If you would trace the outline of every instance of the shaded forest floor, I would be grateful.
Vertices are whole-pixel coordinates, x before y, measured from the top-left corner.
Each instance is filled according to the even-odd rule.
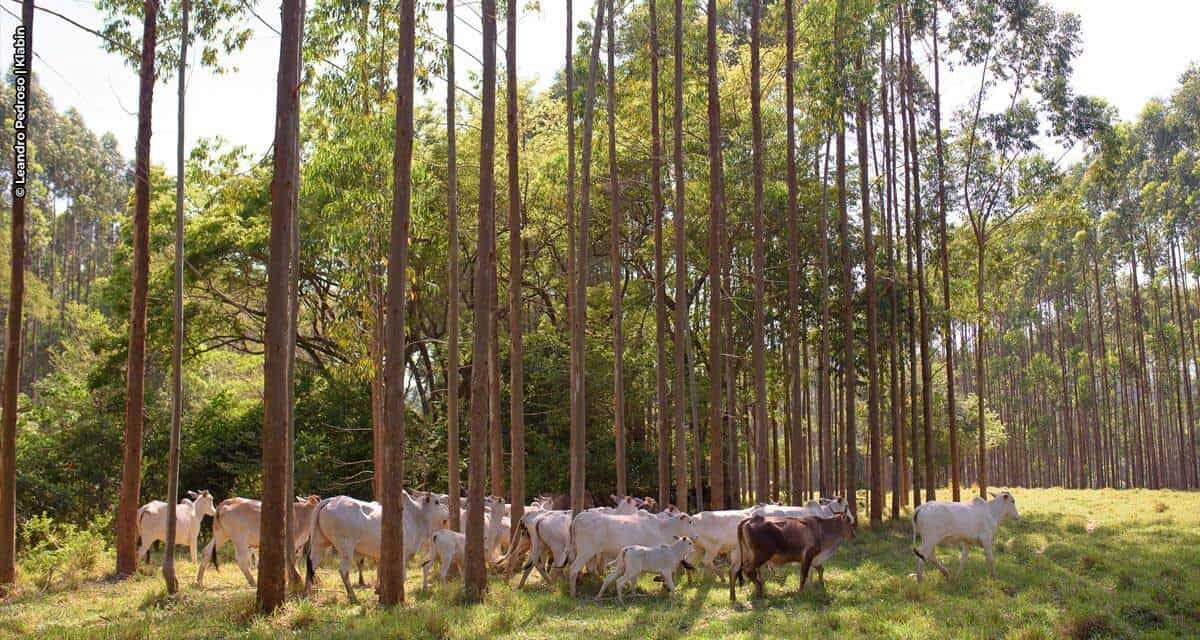
[[[982,553],[973,549],[964,575],[946,581],[932,569],[923,585],[915,583],[910,524],[903,519],[875,533],[864,528],[830,560],[827,589],[797,594],[798,578],[789,570],[785,584],[769,579],[766,600],[748,605],[749,586],[739,590],[739,605],[730,606],[727,587],[710,576],[683,582],[671,598],[646,576],[640,583],[641,593],[619,608],[614,599],[595,604],[596,580],[583,580],[584,599],[571,600],[560,582],[549,588],[532,575],[525,591],[515,591],[495,576],[485,605],[460,604],[460,581],[421,592],[419,566],[410,567],[408,605],[387,613],[376,608],[370,586],[357,592],[363,606],[349,605],[331,561],[322,568],[320,589],[310,598],[293,601],[280,613],[267,619],[253,614],[254,594],[232,561],[206,573],[206,589],[194,587],[195,565],[185,558],[180,565],[181,594],[167,598],[156,570],[117,584],[96,576],[73,589],[44,593],[28,587],[0,605],[0,637],[61,638],[380,638],[676,638],[887,637],[910,638],[1009,638],[1200,637],[1200,493],[1137,490],[1125,491],[1015,490],[1021,521],[1004,523],[998,538],[997,579],[988,578]],[[957,551],[946,548],[939,557],[954,569]]]

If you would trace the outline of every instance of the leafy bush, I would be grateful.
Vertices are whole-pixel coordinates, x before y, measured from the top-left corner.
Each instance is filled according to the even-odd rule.
[[[108,545],[102,532],[111,528],[112,515],[98,516],[83,529],[69,522],[55,522],[46,512],[28,519],[21,528],[22,551],[21,562],[22,572],[27,575],[37,588],[44,591],[58,585],[73,587],[95,567],[100,556],[108,552]]]

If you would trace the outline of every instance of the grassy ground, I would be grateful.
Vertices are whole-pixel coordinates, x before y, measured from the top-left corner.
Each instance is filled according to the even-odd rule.
[[[369,587],[358,591],[364,606],[349,606],[331,563],[322,570],[320,589],[310,598],[293,601],[280,613],[267,619],[253,613],[254,594],[234,564],[223,564],[220,572],[207,571],[205,590],[194,587],[195,566],[184,559],[180,568],[181,594],[167,598],[157,573],[114,584],[98,576],[73,590],[43,593],[27,588],[0,604],[0,637],[61,638],[271,638],[286,635],[303,638],[453,638],[502,637],[563,638],[788,637],[1009,638],[1200,637],[1200,494],[1163,491],[1111,491],[1015,490],[1021,521],[1005,523],[998,537],[997,579],[989,579],[981,552],[973,550],[964,575],[946,581],[933,568],[921,586],[912,578],[911,529],[906,519],[875,533],[865,529],[831,559],[826,575],[828,589],[797,594],[798,579],[790,573],[785,584],[769,580],[766,600],[748,605],[749,585],[739,592],[740,605],[730,606],[726,586],[710,577],[686,582],[669,598],[647,577],[640,582],[642,593],[620,608],[613,600],[595,605],[590,598],[569,599],[560,583],[548,588],[532,576],[531,587],[519,592],[493,578],[486,605],[461,605],[457,580],[443,589],[420,592],[419,567],[410,571],[408,605],[396,611],[379,611]],[[953,568],[957,565],[956,550],[944,549],[940,557]],[[598,584],[584,581],[584,593],[594,594]]]

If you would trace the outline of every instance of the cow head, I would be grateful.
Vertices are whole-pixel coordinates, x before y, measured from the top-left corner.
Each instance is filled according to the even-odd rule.
[[[998,494],[988,494],[992,496],[991,504],[998,505],[993,507],[993,514],[998,515],[998,520],[1002,520],[1008,516],[1018,521],[1020,517],[1015,505],[1015,499],[1009,491],[1003,491]]]
[[[696,536],[696,529],[694,520],[690,515],[677,511],[663,519],[667,524],[668,532],[672,535],[680,537],[693,538]]]
[[[206,516],[215,516],[216,512],[212,496],[208,490],[203,490],[199,492],[189,491],[189,495],[193,496],[193,508],[195,513],[201,517]]]

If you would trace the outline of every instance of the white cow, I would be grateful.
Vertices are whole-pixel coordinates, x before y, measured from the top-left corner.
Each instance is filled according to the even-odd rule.
[[[261,501],[252,499],[235,497],[223,501],[217,506],[213,518],[213,537],[200,556],[211,560],[214,569],[218,569],[217,550],[227,541],[233,544],[235,551],[235,558],[250,586],[257,586],[253,571],[256,564],[256,553],[260,543]],[[295,552],[299,552],[309,539],[311,514],[320,501],[318,496],[313,495],[305,499],[298,498],[294,504],[293,540]],[[197,576],[197,585],[201,587],[207,562],[201,562]]]
[[[720,555],[733,553],[737,548],[737,527],[740,522],[751,514],[752,509],[739,509],[735,510],[725,510],[705,511],[693,516],[696,532],[694,543],[697,550],[703,553],[702,564],[718,576],[722,574],[716,570],[715,561]]]
[[[451,567],[456,567],[462,574],[466,540],[464,534],[448,529],[443,528],[433,533],[427,559],[422,565],[422,589],[427,588],[429,570],[435,560],[439,563],[439,577],[441,583],[445,583]]]
[[[361,501],[345,496],[338,496],[321,501],[314,510],[310,518],[311,541],[307,568],[306,589],[310,588],[315,578],[315,569],[332,546],[338,553],[340,560],[339,572],[351,602],[358,602],[348,579],[355,553],[377,560],[380,556],[382,531],[382,509],[378,503]],[[415,498],[404,492],[403,522],[404,536],[402,560],[405,564],[427,543],[430,536],[447,517],[446,509],[431,495],[425,494]]]
[[[994,537],[1000,523],[1007,518],[1020,519],[1013,496],[1007,491],[992,495],[991,501],[977,497],[970,503],[939,501],[923,503],[913,513],[913,552],[917,557],[917,579],[923,579],[925,561],[933,562],[945,577],[949,577],[949,571],[936,557],[936,546],[940,544],[958,544],[960,548],[960,559],[959,574],[963,571],[968,553],[967,544],[976,544],[982,547],[987,559],[990,574],[995,577],[993,546]],[[920,549],[915,548],[918,536],[922,540]]]
[[[188,491],[189,498],[184,498],[176,507],[176,544],[188,544],[192,563],[197,561],[198,539],[203,518],[215,514],[212,495],[206,490],[198,492]],[[138,558],[145,558],[149,563],[149,551],[154,542],[159,540],[166,541],[167,531],[168,506],[166,502],[154,500],[138,509],[138,531],[140,539]]]
[[[675,536],[693,538],[695,534],[694,520],[686,513],[651,515],[621,515],[590,512],[582,512],[572,521],[569,532],[571,560],[568,575],[572,597],[576,596],[576,582],[579,574],[593,559],[614,558],[626,547],[632,545],[655,546],[672,542]]]
[[[694,550],[694,544],[688,537],[677,538],[673,543],[650,547],[638,545],[627,546],[618,554],[617,558],[610,566],[610,571],[595,599],[600,600],[609,585],[615,580],[619,604],[623,604],[623,589],[629,582],[634,581],[643,573],[651,572],[660,574],[665,587],[670,593],[674,588],[673,576],[676,569],[682,564],[686,567],[685,557]]]
[[[766,517],[802,517],[813,516],[827,518],[843,513],[849,514],[852,524],[854,520],[845,498],[839,497],[832,499],[811,500],[802,506],[779,505],[773,504],[759,504],[750,509],[750,515],[760,514]]]

